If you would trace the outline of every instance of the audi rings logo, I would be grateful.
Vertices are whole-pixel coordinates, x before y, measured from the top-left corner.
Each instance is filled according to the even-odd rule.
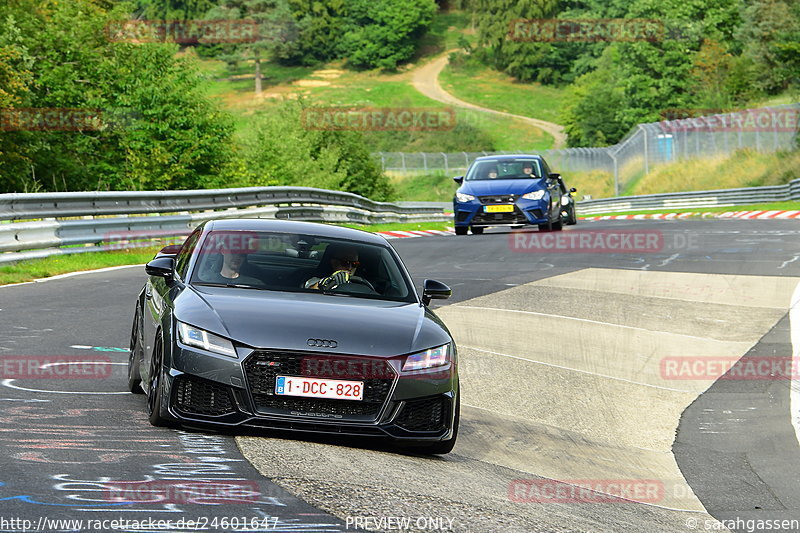
[[[338,342],[334,340],[324,339],[315,339],[309,338],[307,341],[307,345],[311,347],[330,348],[335,348],[338,346]]]

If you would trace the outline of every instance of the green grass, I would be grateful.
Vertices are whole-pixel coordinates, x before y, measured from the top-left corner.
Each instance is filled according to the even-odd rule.
[[[427,201],[448,202],[452,201],[455,191],[458,187],[451,178],[459,173],[453,171],[452,175],[443,173],[423,174],[400,174],[390,175],[390,180],[395,188],[397,196],[403,201]]]
[[[796,178],[800,172],[800,150],[769,153],[746,149],[737,151],[732,154],[700,159],[681,161],[651,168],[649,174],[639,179],[631,190],[631,194],[635,195],[671,192],[721,189],[785,184]]]
[[[43,258],[23,261],[10,265],[0,265],[0,285],[30,281],[66,273],[104,268],[114,266],[142,264],[150,260],[160,248],[160,246],[136,249],[100,252],[93,252],[54,256]]]
[[[443,88],[461,100],[492,109],[558,123],[558,116],[563,90],[534,83],[521,83],[504,74],[485,66],[466,61],[461,64],[449,64],[439,77]]]
[[[8,265],[0,265],[0,285],[26,282],[67,273],[117,266],[144,264],[152,259],[161,246],[157,246],[126,250],[120,250],[100,252],[91,252],[54,256],[38,259],[27,260]],[[453,224],[448,221],[438,222],[404,223],[382,224],[371,225],[343,224],[343,226],[375,232],[379,231],[432,229],[437,230],[444,230]]]
[[[207,93],[216,98],[233,114],[238,138],[243,139],[249,135],[253,126],[252,114],[268,112],[281,97],[293,98],[301,95],[315,106],[350,107],[418,107],[444,109],[446,105],[427,98],[415,90],[411,84],[412,74],[407,67],[396,73],[385,73],[378,71],[350,71],[342,69],[340,62],[317,67],[284,67],[276,64],[262,63],[264,77],[264,96],[256,97],[254,92],[252,63],[241,62],[236,68],[230,69],[223,61],[197,60],[207,80]],[[542,150],[552,147],[553,140],[550,135],[533,126],[512,118],[456,109],[456,122],[462,126],[450,131],[365,132],[370,151],[439,152],[494,150]],[[469,24],[468,16],[458,13],[448,13],[437,17],[433,39],[440,38],[450,47],[449,39],[458,32],[448,28],[458,28]],[[332,70],[332,76],[327,76],[318,70]]]
[[[725,207],[703,207],[681,208],[666,208],[651,210],[642,210],[620,211],[609,213],[599,213],[582,215],[579,211],[579,216],[606,216],[627,215],[650,214],[679,213],[691,212],[696,213],[721,213],[726,212],[749,211],[790,210],[800,210],[800,202],[777,202],[771,203],[729,206]]]

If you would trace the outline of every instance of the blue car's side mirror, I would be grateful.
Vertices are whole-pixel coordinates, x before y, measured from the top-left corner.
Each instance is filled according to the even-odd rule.
[[[463,182],[463,176],[456,176],[458,177],[453,177],[453,179],[457,184],[461,185]]]

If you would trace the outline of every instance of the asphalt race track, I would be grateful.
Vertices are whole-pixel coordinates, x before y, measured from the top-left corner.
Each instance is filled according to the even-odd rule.
[[[454,452],[442,457],[419,456],[374,442],[296,436],[278,433],[233,435],[150,427],[145,417],[145,397],[126,393],[125,366],[134,300],[146,276],[139,266],[0,288],[0,355],[3,361],[0,397],[0,531],[201,531],[336,531],[593,532],[800,531],[800,451],[797,434],[800,385],[774,367],[756,374],[738,373],[732,362],[790,361],[800,345],[800,318],[789,311],[800,296],[800,223],[767,219],[586,222],[561,231],[561,244],[534,231],[517,234],[495,229],[482,235],[411,238],[392,241],[419,285],[428,277],[451,285],[455,297],[434,305],[458,341],[463,395],[461,432]],[[17,378],[20,361],[46,361],[68,357],[80,372],[48,365]],[[152,494],[178,484],[197,487],[166,501],[153,501]],[[636,249],[622,253],[608,236],[626,234]],[[578,235],[589,232],[592,246],[576,250]],[[218,489],[211,496],[203,490],[210,483]],[[128,521],[116,530],[111,520]]]

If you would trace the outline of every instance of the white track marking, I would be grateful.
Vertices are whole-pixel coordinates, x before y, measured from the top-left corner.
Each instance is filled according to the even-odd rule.
[[[3,379],[0,385],[13,389],[31,392],[58,394],[70,394],[93,395],[109,395],[132,394],[128,391],[120,392],[81,391],[57,391],[51,390],[33,389],[19,386],[12,383],[17,379]],[[41,366],[40,368],[56,365],[67,364],[83,364],[87,361],[81,361],[79,362],[61,362],[49,363]],[[129,363],[119,363],[100,361],[105,364],[114,365],[126,365]]]
[[[570,371],[599,377],[627,383],[647,387],[663,390],[685,393],[692,393],[692,391],[661,386],[635,381],[604,374],[544,362],[513,355],[487,350],[472,346],[466,345],[460,347],[477,351],[541,365]]]
[[[560,315],[528,311],[477,306],[472,306],[456,304],[453,308],[472,309],[500,312],[505,312],[527,314],[555,318],[559,318],[581,322],[607,326],[611,326],[623,329],[627,329],[641,331],[646,331],[652,333],[666,333],[659,330],[655,330],[606,322]],[[694,339],[705,340],[709,340],[705,337],[701,337],[677,333],[665,332],[671,335]]]
[[[800,358],[800,282],[795,289],[791,301],[791,305],[789,313],[790,317],[790,329],[793,358],[795,362]],[[792,422],[799,445],[800,443],[800,381],[793,371],[790,386],[790,414]],[[796,369],[796,363],[792,366]]]

